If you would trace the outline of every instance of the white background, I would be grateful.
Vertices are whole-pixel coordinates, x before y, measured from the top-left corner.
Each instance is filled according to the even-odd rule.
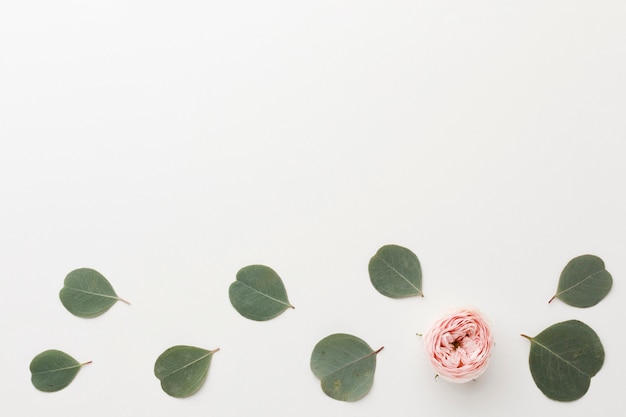
[[[624,285],[626,273],[626,146],[626,4],[622,1],[235,1],[4,1],[0,5],[0,318],[1,416],[183,416],[204,415],[227,416],[496,416],[616,414],[623,410]],[[518,334],[534,335],[555,322],[576,318],[596,329],[606,349],[606,361],[584,398],[570,404],[550,401],[536,388],[527,365],[529,342]],[[490,317],[497,342],[489,369],[477,382],[460,385],[435,380],[418,335],[446,309],[470,303]],[[337,331],[361,336],[375,349],[381,346],[373,389],[358,403],[342,403],[325,397],[309,368],[310,353],[318,340]],[[279,272],[295,308],[264,324],[245,320],[229,304],[228,288],[239,268],[258,262]],[[366,264],[379,247],[388,242],[406,246],[417,254],[423,266],[425,298],[393,300],[376,293],[369,281]],[[163,350],[178,343],[217,349],[205,386],[193,397],[183,400],[167,397],[153,374],[154,361]],[[548,305],[566,261],[587,252],[602,257],[615,280],[610,296],[591,309],[577,309],[556,301]],[[90,320],[75,318],[63,308],[57,296],[66,274],[77,267],[97,268],[132,305],[117,304],[102,317]],[[80,361],[93,360],[64,391],[41,394],[30,384],[29,362],[37,353],[50,348],[62,349]]]

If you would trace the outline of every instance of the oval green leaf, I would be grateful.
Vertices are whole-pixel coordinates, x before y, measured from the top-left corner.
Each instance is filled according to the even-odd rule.
[[[361,339],[352,335],[339,333],[328,336],[317,343],[311,355],[310,366],[314,375],[320,379],[323,392],[334,399],[344,401],[357,401],[366,395],[372,388],[376,365],[376,356],[383,348],[373,351],[369,345]]]
[[[423,296],[422,289],[422,275],[420,263],[416,255],[410,250],[401,246],[395,245],[385,245],[379,249],[371,259],[368,266],[369,274],[371,282],[377,291],[386,296],[393,298],[403,298],[413,296]]]
[[[284,284],[278,274],[272,268],[262,265],[250,265],[239,270],[236,276],[236,281],[231,284],[229,288],[229,293],[230,301],[234,308],[243,316],[249,319],[257,321],[264,321],[269,320],[279,315],[288,308],[294,308],[289,302]]]
[[[612,286],[612,276],[605,268],[604,262],[599,257],[592,255],[583,255],[570,260],[561,273],[556,294],[549,301],[550,303],[555,297],[572,306],[584,308],[590,307],[595,305],[603,299],[609,292]]]
[[[88,268],[81,268],[70,272],[66,277],[64,281],[64,286],[60,291],[59,296],[62,303],[69,312],[76,316],[84,318],[92,318],[101,315],[113,306],[117,301],[121,301],[127,304],[130,304],[118,296],[109,282],[105,277],[95,270]]]
[[[90,361],[81,364],[68,354],[58,350],[47,350],[34,357],[30,364],[31,379],[32,383],[38,390],[46,392],[53,392],[58,391],[66,387],[72,382],[82,366],[92,362]]]
[[[543,331],[535,337],[523,336],[531,341],[529,360],[530,371],[537,386],[547,397],[559,401],[573,401],[582,397],[588,390],[591,378],[602,368],[605,356],[602,344],[596,333],[588,325],[576,320],[570,320],[553,325]]]
[[[161,381],[161,387],[168,395],[178,398],[183,398],[188,397],[196,393],[205,382],[208,372],[213,354],[220,349],[208,350],[191,346],[179,345],[170,348],[163,352],[157,359],[155,363],[154,372],[155,376]]]

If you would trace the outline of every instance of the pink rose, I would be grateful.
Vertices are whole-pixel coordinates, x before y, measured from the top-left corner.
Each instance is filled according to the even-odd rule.
[[[424,335],[424,343],[431,363],[439,377],[452,382],[463,383],[475,379],[485,371],[494,342],[490,327],[485,318],[476,310],[472,308],[461,308],[450,312],[435,323]]]

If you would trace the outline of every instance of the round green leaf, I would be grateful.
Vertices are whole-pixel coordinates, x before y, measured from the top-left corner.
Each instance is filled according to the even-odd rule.
[[[161,387],[168,395],[179,398],[189,397],[198,391],[206,379],[213,354],[220,349],[216,349],[211,351],[191,346],[179,345],[170,348],[163,352],[156,360],[154,370],[155,375],[161,382]]]
[[[605,355],[601,341],[595,332],[587,325],[577,320],[571,320],[552,325],[533,338],[525,335],[521,335],[531,341],[529,360],[530,371],[537,386],[547,397],[560,401],[572,401],[580,398],[586,393],[590,385],[590,380],[602,367]]]
[[[101,315],[114,305],[117,301],[128,302],[117,296],[113,288],[106,278],[98,272],[92,269],[86,268],[81,268],[70,272],[66,277],[64,281],[64,286],[60,291],[59,296],[62,303],[69,312],[79,317],[86,318],[92,318]]]
[[[583,308],[594,306],[608,294],[612,286],[612,278],[610,273],[606,271],[604,263],[601,258],[593,255],[582,255],[571,260],[565,267],[561,273],[556,294],[551,298],[550,303],[555,297],[570,305]]]
[[[373,351],[368,344],[361,339],[352,335],[339,333],[328,336],[317,343],[313,350],[310,362],[311,371],[320,379],[323,392],[332,398],[343,401],[355,401],[365,396],[370,390],[373,384],[376,365],[376,356],[383,348]]]
[[[249,319],[257,321],[264,321],[269,320],[279,315],[288,308],[294,308],[289,302],[284,284],[276,272],[272,269],[263,265],[250,265],[239,270],[236,276],[236,281],[231,284],[229,288],[229,295],[231,303],[236,310],[243,316]]]
[[[38,390],[46,392],[53,392],[58,391],[68,386],[73,380],[82,366],[91,362],[80,363],[64,352],[57,350],[47,350],[34,357],[30,364],[31,380],[33,384]]]
[[[396,245],[385,245],[379,249],[371,259],[368,266],[369,274],[371,282],[378,292],[386,296],[393,298],[403,298],[413,296],[423,296],[422,289],[422,276],[420,263],[416,255],[409,249]]]

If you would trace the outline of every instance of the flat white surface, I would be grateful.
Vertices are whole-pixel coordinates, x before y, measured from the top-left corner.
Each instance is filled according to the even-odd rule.
[[[621,1],[245,1],[7,1],[0,2],[0,365],[0,414],[4,416],[302,416],[438,416],[615,415],[623,410],[624,278],[626,274],[626,145],[626,4]],[[606,350],[606,362],[583,399],[567,404],[548,400],[534,385],[527,364],[529,344],[519,333],[535,334],[552,324],[575,317],[597,330]],[[466,303],[480,308],[492,320],[497,344],[488,370],[476,383],[457,385],[435,380],[417,334],[447,309]],[[336,331],[356,334],[375,348],[381,347],[373,390],[358,403],[343,403],[324,396],[308,365],[314,343]],[[265,324],[245,320],[229,305],[228,288],[239,268],[256,262],[271,266],[282,276],[294,309]],[[391,300],[375,292],[369,281],[366,264],[379,247],[388,242],[405,246],[416,252],[423,266],[425,299]],[[162,392],[152,370],[157,355],[176,343],[218,348],[205,386],[189,400],[172,399]],[[597,306],[584,310],[546,301],[553,295],[561,269],[571,258],[586,252],[602,257],[614,278],[613,292]],[[76,318],[64,310],[57,296],[66,274],[77,267],[92,267],[103,273],[131,306],[120,303],[93,321]],[[66,390],[47,395],[32,388],[28,366],[35,354],[50,348],[62,349],[80,361],[93,360]]]

